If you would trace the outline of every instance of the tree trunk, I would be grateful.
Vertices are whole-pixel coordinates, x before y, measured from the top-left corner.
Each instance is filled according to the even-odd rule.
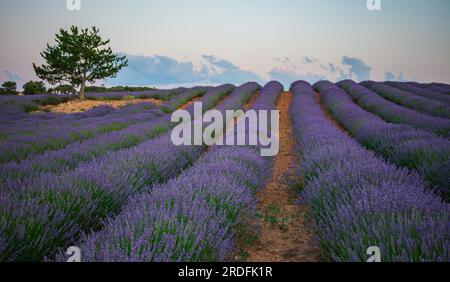
[[[85,100],[85,94],[86,78],[86,73],[85,75],[84,73],[83,78],[80,89],[80,99]]]

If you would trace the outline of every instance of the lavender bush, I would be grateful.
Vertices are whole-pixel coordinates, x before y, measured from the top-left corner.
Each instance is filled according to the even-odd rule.
[[[39,131],[30,135],[20,136],[16,138],[5,141],[0,144],[0,163],[23,160],[32,154],[41,153],[50,150],[54,150],[63,148],[72,142],[82,141],[94,137],[99,134],[121,130],[131,125],[148,121],[162,115],[157,111],[142,111],[137,110],[133,107],[129,107],[119,110],[115,110],[112,114],[94,118],[86,119],[81,122],[53,124],[47,127],[39,128]],[[205,93],[205,90],[198,88],[194,88],[178,96],[164,104],[161,109],[166,113],[169,113],[188,101]],[[21,130],[16,127],[15,130]]]
[[[99,229],[102,225],[102,220],[120,211],[122,207],[132,195],[140,192],[143,188],[160,182],[164,182],[177,175],[199,157],[206,148],[202,146],[174,146],[171,141],[170,134],[165,134],[159,137],[132,148],[109,153],[102,157],[80,165],[74,170],[61,175],[47,174],[40,174],[18,182],[13,181],[7,183],[0,193],[3,204],[0,208],[0,234],[2,234],[4,251],[0,255],[0,261],[32,261],[41,260],[46,256],[52,256],[58,247],[65,247],[76,240],[81,232]],[[256,83],[248,83],[236,89],[220,107],[224,109],[234,108],[239,101],[246,102],[259,87]],[[213,91],[208,99],[217,101],[213,96],[223,96],[222,92]],[[193,112],[192,104],[187,110]]]
[[[432,90],[433,91],[438,92],[442,94],[446,94],[449,95],[450,93],[450,85],[441,83],[434,83],[426,84],[414,82],[410,82],[409,84],[423,88]]]
[[[369,88],[385,98],[400,105],[429,114],[433,116],[439,117],[450,118],[450,106],[446,103],[441,102],[431,99],[425,98],[421,96],[410,93],[390,86],[385,84],[371,81],[367,81],[360,84]]]
[[[57,126],[63,123],[72,121],[76,122],[86,118],[100,117],[109,113],[115,110],[112,106],[102,105],[83,112],[68,114],[48,112],[29,114],[24,118],[17,120],[13,117],[6,122],[0,124],[0,130],[9,136],[23,134],[28,135],[32,134],[39,129],[53,126]],[[122,93],[120,97],[122,100],[126,97],[131,98],[156,98],[167,101],[179,94],[187,91],[190,89],[178,88],[171,90],[164,90],[141,92],[133,92],[124,94]],[[0,113],[3,108],[9,108],[24,99],[28,100],[36,96],[42,96],[40,95],[34,95],[32,96],[13,96],[6,100],[2,103],[0,98]],[[94,94],[86,94],[88,99],[96,97],[94,100],[108,100],[108,93],[96,93]],[[37,104],[45,98],[33,98]],[[59,96],[47,96],[57,100]],[[138,108],[134,108],[134,111],[145,110]],[[135,107],[134,105],[124,107]],[[20,130],[16,130],[19,126]],[[64,98],[69,100],[69,97]],[[96,95],[92,97],[91,95]]]
[[[345,133],[341,131],[326,117],[316,100],[315,93],[308,83],[299,81],[293,84],[291,90],[295,93],[290,109],[294,130],[294,134],[297,144],[296,148],[300,166],[293,186],[300,190],[300,203],[309,205],[309,213],[315,224],[317,234],[325,259],[332,261],[367,261],[366,251],[369,246],[378,246],[381,250],[381,261],[449,261],[449,205],[441,201],[438,196],[426,188],[420,177],[413,172],[398,168],[384,161],[362,147]],[[319,88],[326,87],[321,83]]]
[[[0,123],[4,124],[11,121],[17,121],[29,117],[28,112],[34,111],[38,109],[39,105],[52,104],[58,104],[70,100],[70,96],[66,95],[56,96],[45,94],[40,95],[36,95],[18,96],[13,95],[5,96],[0,96]]]
[[[123,92],[112,92],[90,93],[85,94],[87,100],[124,100],[132,98],[148,99],[150,98],[159,99],[167,101],[174,96],[180,93],[185,92],[189,89],[180,87],[180,88],[164,90],[154,90]],[[202,87],[207,91],[211,89],[210,87]]]
[[[450,102],[450,96],[437,92],[434,91],[430,89],[424,89],[420,87],[408,83],[389,81],[391,82],[386,82],[387,85],[397,88],[404,91],[419,95],[420,96],[427,98],[429,98],[449,104]]]
[[[60,150],[46,152],[42,154],[34,155],[27,159],[20,162],[11,162],[0,165],[0,182],[16,180],[45,172],[59,173],[73,169],[82,162],[87,162],[111,152],[129,148],[151,139],[168,131],[174,125],[171,121],[170,115],[166,115],[161,112],[160,117],[146,122],[130,126],[122,130],[99,135],[93,138],[80,142],[73,143]],[[201,99],[205,109],[210,109],[219,102],[217,100],[230,93],[235,86],[227,84],[211,90]]]
[[[85,119],[104,116],[111,113],[117,109],[107,105],[102,105],[83,112],[68,114],[46,113],[28,115],[27,117],[16,120],[9,120],[0,124],[0,143],[10,139],[14,136],[34,134],[38,126],[51,126],[52,123],[58,123],[78,120],[79,121]],[[149,103],[141,106],[149,108]],[[19,132],[17,128],[21,128]]]
[[[30,115],[27,112],[38,110],[38,105],[47,105],[51,104],[55,105],[61,103],[66,102],[74,98],[70,95],[39,94],[37,95],[32,95],[18,96],[14,95],[2,96],[0,98],[0,123],[3,124],[6,122],[14,122],[23,119],[29,119]],[[154,90],[134,92],[125,92],[95,93],[86,93],[86,99],[95,100],[120,100],[134,98],[153,98],[167,101],[172,97],[188,90],[187,88],[175,88],[177,89],[159,90]],[[61,117],[61,115],[50,113],[44,113],[33,115],[31,119],[38,121],[41,119],[51,119]],[[209,90],[209,87],[204,87],[205,90]]]
[[[192,166],[178,177],[161,186],[147,187],[148,193],[143,193],[132,198],[121,214],[114,218],[110,218],[104,229],[83,238],[81,247],[84,261],[134,261],[213,261],[224,260],[232,249],[236,233],[236,226],[243,223],[243,219],[249,216],[255,216],[256,208],[256,199],[253,193],[262,186],[267,176],[268,159],[260,157],[256,147],[242,147],[216,146]],[[283,88],[279,83],[271,82],[263,88],[254,104],[253,109],[273,109],[277,98]],[[64,253],[60,252],[58,259],[62,261],[66,259]]]
[[[126,105],[118,109],[105,105],[97,107],[81,113],[68,114],[52,113],[30,114],[28,118],[24,118],[17,121],[13,121],[0,125],[2,132],[7,136],[7,140],[13,142],[27,136],[37,135],[49,131],[51,135],[54,127],[59,128],[65,125],[71,128],[71,127],[78,128],[86,121],[90,123],[98,121],[101,124],[107,122],[109,118],[113,119],[123,117],[148,110],[157,109],[152,103],[138,103],[140,104]]]
[[[348,92],[353,98],[357,104],[366,110],[376,114],[388,122],[408,124],[416,128],[426,130],[445,137],[449,137],[450,131],[450,119],[435,117],[413,110],[404,107],[384,99],[372,91],[350,80],[346,80],[338,83],[337,85]]]
[[[425,179],[433,190],[437,189],[445,199],[449,199],[450,167],[450,140],[438,137],[432,133],[412,128],[408,125],[392,124],[386,122],[377,116],[362,109],[354,103],[351,97],[341,89],[329,82],[323,81],[315,84],[314,87],[319,91],[323,102],[326,107],[337,120],[341,124],[364,146],[374,151],[379,155],[399,166],[404,167],[418,171]]]

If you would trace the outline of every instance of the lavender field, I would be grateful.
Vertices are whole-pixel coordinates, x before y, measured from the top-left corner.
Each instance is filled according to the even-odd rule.
[[[39,262],[68,261],[68,247],[77,246],[84,262],[173,262],[246,261],[368,261],[368,247],[379,247],[382,262],[450,262],[450,85],[343,80],[337,83],[322,81],[312,85],[304,81],[295,81],[287,92],[277,80],[263,85],[253,82],[243,84],[113,93],[86,93],[86,100],[104,103],[85,111],[66,113],[43,111],[43,107],[61,106],[74,100],[70,95],[0,95],[0,262]],[[171,140],[171,131],[176,125],[170,117],[179,108],[194,114],[194,102],[202,102],[204,112],[215,109],[224,114],[228,110],[280,110],[280,153],[273,157],[262,157],[259,152],[261,145],[230,146],[226,145],[175,146]],[[137,103],[125,103],[121,107],[106,106],[106,101],[131,101],[138,99]],[[279,250],[272,253],[268,250],[274,246]]]

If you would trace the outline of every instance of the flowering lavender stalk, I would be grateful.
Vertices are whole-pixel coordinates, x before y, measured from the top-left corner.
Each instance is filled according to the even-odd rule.
[[[55,150],[63,148],[72,142],[82,141],[94,137],[99,134],[121,130],[133,124],[145,122],[161,115],[159,111],[137,111],[132,108],[128,107],[123,109],[115,111],[110,115],[83,120],[82,123],[65,123],[55,124],[49,127],[39,128],[39,131],[32,135],[20,136],[17,138],[0,143],[0,163],[11,161],[20,161],[33,154],[40,153],[51,150]],[[196,97],[203,95],[206,92],[201,88],[195,88],[178,96],[163,105],[161,109],[166,113],[170,113],[186,102]]]
[[[315,84],[314,86],[319,92],[326,107],[337,120],[341,124],[364,146],[374,151],[384,158],[400,166],[418,171],[425,179],[433,190],[435,189],[439,191],[445,199],[449,199],[450,193],[448,183],[450,183],[450,142],[448,139],[439,137],[431,133],[413,128],[407,125],[399,124],[391,124],[386,122],[377,116],[362,109],[354,103],[351,97],[341,89],[332,83],[323,81]]]
[[[0,128],[7,138],[8,141],[12,141],[19,140],[25,136],[29,136],[36,135],[43,131],[52,131],[53,128],[65,125],[69,127],[79,127],[85,122],[100,121],[109,117],[120,118],[135,113],[155,109],[154,105],[150,103],[138,103],[140,104],[127,105],[119,109],[116,109],[110,106],[105,105],[94,108],[85,112],[72,114],[48,113],[30,115],[30,117],[21,119],[17,121],[12,121],[0,126]]]
[[[83,238],[81,246],[84,261],[128,262],[145,261],[219,261],[224,259],[232,249],[236,233],[236,228],[247,216],[255,216],[256,208],[256,198],[253,192],[262,187],[267,176],[268,160],[259,156],[255,147],[215,146],[190,168],[177,177],[164,185],[147,188],[149,192],[134,196],[121,214],[114,218],[110,218],[104,229]],[[279,83],[271,82],[262,89],[252,108],[269,110],[275,107],[275,102],[283,87]],[[65,255],[61,251],[58,256],[58,260],[65,261]]]
[[[294,96],[290,109],[293,125],[299,166],[294,184],[300,191],[299,202],[309,206],[309,213],[314,221],[319,242],[325,259],[332,261],[367,261],[366,251],[369,246],[378,246],[381,250],[381,259],[386,262],[393,261],[407,262],[414,261],[449,261],[448,245],[450,232],[449,217],[450,206],[426,188],[420,177],[415,173],[387,163],[364,148],[344,132],[340,130],[327,118],[317,102],[314,91],[308,83],[300,81],[291,86]],[[326,88],[322,83],[320,88]]]
[[[39,105],[35,101],[31,99],[30,100],[31,96],[5,96],[1,95],[0,98],[0,121],[2,125],[11,121],[17,121],[29,117],[28,112],[37,110]],[[32,95],[35,96],[42,96],[40,95]]]
[[[6,124],[0,124],[0,130],[4,131],[9,129],[20,124],[22,127],[27,126],[27,130],[33,130],[35,126],[41,125],[43,124],[47,125],[53,122],[60,122],[72,121],[95,117],[100,117],[110,113],[116,109],[114,107],[107,105],[101,105],[86,111],[66,114],[64,113],[46,112],[33,114],[29,114],[27,118],[25,118],[18,120],[11,120]]]
[[[431,99],[425,98],[421,96],[410,93],[390,86],[385,84],[371,81],[367,81],[360,84],[369,88],[385,98],[400,105],[416,110],[438,117],[450,118],[450,106],[446,103],[441,102]]]
[[[93,100],[125,100],[131,97],[143,99],[147,99],[151,98],[160,99],[167,101],[174,96],[180,93],[185,92],[189,89],[180,87],[180,88],[164,90],[153,90],[125,92],[113,92],[91,93],[85,93],[86,99]],[[212,89],[209,87],[204,88],[206,91]]]
[[[450,119],[435,117],[413,110],[404,107],[384,99],[372,91],[350,80],[345,80],[338,83],[337,85],[348,92],[353,98],[357,104],[366,110],[376,114],[388,122],[408,124],[416,128],[426,130],[445,137],[449,137],[450,131]]]
[[[441,83],[436,83],[424,84],[412,82],[410,82],[410,84],[423,88],[432,90],[433,91],[438,92],[442,94],[450,95],[450,85]]]
[[[61,175],[47,174],[39,174],[18,182],[7,183],[0,193],[0,198],[5,204],[0,207],[0,233],[3,237],[6,245],[5,251],[0,254],[0,261],[34,261],[41,260],[46,256],[52,256],[58,247],[65,247],[75,242],[81,233],[99,229],[102,225],[104,218],[117,214],[132,195],[142,192],[143,189],[165,181],[177,175],[201,155],[206,148],[202,146],[175,146],[171,141],[170,134],[166,134],[129,149],[109,153],[90,162],[83,163],[74,170]],[[235,105],[236,101],[246,102],[259,87],[256,83],[248,83],[236,89],[223,104]],[[203,97],[207,101],[217,101],[216,96],[224,96],[224,92],[211,91]],[[193,106],[186,109],[192,113]]]
[[[391,81],[389,82],[384,82],[388,85],[410,93],[416,94],[423,97],[432,99],[443,102],[449,104],[450,102],[450,96],[437,92],[433,91],[430,89],[424,89],[414,85],[408,83]]]
[[[83,112],[70,114],[48,113],[34,114],[28,115],[28,117],[15,120],[9,120],[0,124],[0,143],[11,139],[15,136],[24,135],[30,135],[34,134],[39,126],[50,126],[57,123],[72,121],[80,121],[91,118],[104,116],[111,113],[117,109],[106,105],[102,105]],[[151,108],[150,104],[145,103],[140,105],[143,108]]]
[[[170,116],[160,112],[160,117],[146,122],[130,126],[122,130],[99,135],[93,138],[80,142],[73,143],[60,150],[48,151],[42,154],[34,155],[27,159],[20,162],[11,162],[0,165],[0,183],[20,179],[45,172],[59,173],[73,169],[82,162],[87,162],[111,152],[132,147],[151,139],[166,132],[173,127]],[[231,85],[223,85],[210,91],[201,99],[204,105],[204,109],[209,109],[218,103],[218,99],[231,92],[235,87]]]
[[[30,114],[25,118],[17,120],[10,120],[7,122],[0,124],[0,130],[11,139],[15,135],[23,134],[28,135],[33,134],[34,132],[46,127],[57,126],[65,122],[73,121],[78,123],[82,119],[103,116],[115,110],[112,106],[102,105],[84,112],[74,113],[70,114],[56,113],[51,112],[45,113]],[[158,98],[162,100],[167,101],[179,94],[189,90],[180,88],[178,89],[140,92],[120,93],[119,98],[123,99],[127,97],[146,98]],[[130,111],[142,111],[151,103],[141,104],[141,106],[129,105],[122,108],[131,108]],[[110,99],[109,93],[94,93],[95,100],[106,100]],[[9,101],[15,103],[24,97],[22,96],[14,96]],[[86,94],[88,99],[92,99],[91,94]],[[32,101],[40,102],[43,98]],[[5,107],[9,107],[10,103],[3,106]],[[3,107],[0,102],[0,109]],[[48,96],[53,98],[56,96]]]

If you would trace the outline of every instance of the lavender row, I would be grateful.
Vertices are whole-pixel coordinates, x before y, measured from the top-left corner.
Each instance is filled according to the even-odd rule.
[[[105,115],[115,110],[115,108],[111,106],[107,105],[102,105],[88,110],[83,112],[72,113],[68,114],[50,112],[30,114],[25,118],[18,120],[12,120],[7,123],[0,125],[0,130],[7,130],[18,124],[19,124],[23,127],[25,123],[31,130],[34,126],[59,121],[64,121],[79,120],[87,118],[98,117]]]
[[[105,116],[103,115],[94,115],[90,114],[86,116],[85,113],[68,114],[46,113],[41,114],[34,114],[29,116],[29,118],[20,120],[16,123],[11,123],[8,125],[2,127],[3,131],[7,132],[9,128],[9,133],[18,132],[36,131],[36,127],[40,130],[50,130],[56,126],[60,126],[67,123],[70,126],[79,126],[80,118],[98,117]],[[129,105],[118,110],[112,111],[111,116],[121,116],[138,112],[142,110],[139,106]],[[172,95],[166,97],[171,97],[165,105],[169,105],[176,104],[178,92],[171,91]],[[189,90],[199,90],[206,91],[206,88],[198,87],[186,90],[183,94],[189,96]],[[87,122],[101,122],[110,116],[99,119],[87,120]],[[98,108],[111,108],[108,106],[101,106]],[[40,121],[42,120],[49,119],[46,122]],[[21,130],[17,130],[18,126],[20,126]],[[95,111],[93,109],[87,112]]]
[[[116,111],[112,114],[99,118],[92,118],[80,121],[79,123],[63,124],[41,129],[40,131],[36,130],[26,134],[12,137],[10,134],[8,139],[0,144],[0,163],[15,161],[19,162],[35,154],[40,154],[47,151],[61,149],[73,142],[79,142],[97,136],[97,135],[121,130],[133,124],[145,122],[161,116],[161,112],[155,109],[153,105],[147,104],[145,105],[138,105],[132,108],[128,107]],[[23,132],[29,132],[26,130],[22,131],[21,127],[16,125],[16,130]],[[138,106],[142,109],[137,110]]]
[[[0,261],[34,261],[41,260],[46,256],[52,256],[58,247],[65,247],[69,244],[75,242],[81,233],[99,229],[102,225],[104,218],[118,213],[131,196],[140,192],[145,187],[164,182],[177,175],[201,155],[205,148],[204,146],[175,146],[171,141],[170,134],[165,134],[159,137],[132,148],[111,153],[87,163],[82,164],[74,170],[62,175],[42,174],[29,180],[24,180],[21,185],[11,187],[7,185],[0,192],[0,233],[3,237],[0,241]],[[245,97],[249,99],[259,86],[253,83],[248,83],[236,89],[221,106],[227,108],[234,105]],[[214,96],[224,94],[213,92]],[[193,107],[188,108],[191,112]]]
[[[426,130],[445,137],[449,137],[450,131],[450,119],[435,117],[413,110],[412,110],[389,101],[383,98],[372,91],[350,80],[346,80],[338,83],[337,85],[346,91],[351,95],[358,105],[366,110],[376,114],[388,122],[408,124],[416,128]]]
[[[10,122],[2,127],[2,131],[7,138],[7,141],[11,143],[20,142],[24,138],[34,138],[38,136],[46,134],[53,135],[56,130],[59,133],[66,128],[70,129],[74,128],[79,130],[83,130],[83,126],[94,123],[99,123],[99,125],[106,124],[111,120],[127,117],[143,111],[152,110],[156,108],[153,104],[147,102],[131,105],[127,105],[119,109],[115,109],[109,106],[101,106],[99,110],[93,109],[88,111],[86,115],[77,115],[73,114],[60,116],[62,118],[55,118],[47,120],[43,120],[30,118],[25,118],[15,122]]]
[[[431,189],[437,189],[445,199],[449,199],[450,167],[450,140],[438,137],[432,133],[416,129],[407,125],[403,125],[387,123],[377,116],[362,109],[353,102],[351,97],[335,85],[329,82],[319,82],[313,86],[319,91],[324,104],[331,113],[337,120],[341,124],[364,146],[372,150],[381,156],[399,166],[404,167],[418,171],[430,185]]]
[[[151,98],[164,100],[167,101],[174,96],[180,93],[188,91],[187,88],[180,87],[180,88],[164,90],[151,90],[143,91],[121,92],[113,92],[91,93],[86,93],[86,99],[93,100],[125,100],[131,98],[147,99]],[[205,90],[210,90],[210,87],[205,87]]]
[[[17,120],[10,120],[1,124],[0,125],[0,142],[10,139],[12,134],[20,134],[24,135],[29,134],[33,134],[36,124],[48,124],[54,120],[59,119],[62,121],[71,120],[80,120],[89,118],[100,117],[110,113],[116,109],[108,105],[103,105],[94,108],[87,111],[78,113],[63,115],[58,115],[58,117],[53,116],[49,117],[48,113],[43,114],[31,115],[29,117]],[[18,127],[22,128],[22,131],[18,132],[18,131],[14,129]],[[48,116],[48,119],[42,115]]]
[[[50,151],[38,155],[34,155],[27,159],[20,162],[13,162],[0,164],[0,184],[9,181],[21,181],[20,179],[47,172],[54,173],[61,173],[73,169],[82,162],[87,162],[104,155],[112,151],[117,151],[135,146],[143,142],[151,139],[166,132],[174,126],[169,115],[162,115],[161,117],[142,123],[130,126],[122,130],[99,135],[91,139],[80,142],[73,143],[60,150]],[[201,99],[205,109],[209,109],[218,103],[218,100],[229,93],[234,89],[234,85],[223,85],[210,91]],[[192,110],[192,106],[188,109]]]
[[[161,111],[150,110],[148,111],[137,110],[131,107],[128,107],[123,109],[114,111],[111,115],[107,115],[102,117],[83,120],[81,123],[73,123],[69,124],[63,123],[45,128],[41,128],[39,132],[31,135],[20,136],[17,138],[0,143],[0,163],[23,160],[33,154],[40,153],[50,150],[55,150],[63,148],[72,142],[85,140],[94,137],[99,134],[120,130],[133,124],[145,122],[163,114]],[[161,107],[167,113],[172,111],[187,101],[204,94],[204,90],[200,88],[195,88],[176,97]],[[21,131],[21,129],[16,127],[15,130]]]
[[[69,95],[59,95],[42,94],[38,95],[14,96],[16,95],[2,96],[0,98],[0,121],[2,124],[7,123],[13,121],[13,122],[18,121],[24,119],[30,118],[29,112],[35,111],[39,109],[39,105],[46,105],[53,104],[51,105],[59,104],[68,101],[73,98]],[[44,119],[51,119],[57,117],[57,115],[48,113],[37,115],[37,117]]]
[[[24,132],[31,134],[38,128],[56,126],[60,124],[72,121],[78,122],[82,119],[96,117],[100,117],[114,111],[116,109],[110,106],[104,105],[96,107],[85,112],[68,114],[56,113],[45,113],[29,114],[27,118],[24,118],[17,121],[12,120],[8,123],[2,124],[0,126],[0,130],[9,134],[14,134],[12,133],[20,134]],[[160,91],[126,93],[130,96],[123,96],[123,93],[119,93],[121,96],[115,98],[121,98],[122,100],[126,97],[139,98],[159,98],[162,100],[167,101],[171,98],[177,95],[182,91],[185,92],[188,90],[179,89]],[[106,93],[96,93],[96,99],[105,100],[108,98],[99,98],[104,96],[109,97]],[[15,130],[18,126],[22,129],[19,131]],[[140,110],[139,108],[134,110]]]
[[[391,82],[386,82],[387,85],[391,86],[410,93],[416,94],[423,97],[432,99],[449,104],[450,102],[450,96],[437,92],[433,91],[430,89],[425,89],[408,83],[389,81]]]
[[[269,168],[267,159],[260,157],[256,147],[245,147],[215,146],[189,169],[185,171],[178,177],[165,184],[147,188],[148,192],[135,196],[117,217],[109,219],[104,229],[83,238],[81,246],[84,261],[103,262],[139,262],[157,261],[161,262],[180,261],[223,261],[233,249],[237,227],[246,223],[244,219],[256,216],[256,198],[254,193],[263,186]],[[264,109],[269,110],[275,107],[275,102],[283,87],[278,82],[271,82],[262,89],[252,108],[258,110]],[[58,259],[62,261],[66,260],[64,252],[60,252]]]
[[[315,93],[307,82],[296,82],[291,86],[294,96],[290,109],[294,131],[299,166],[293,185],[299,192],[299,203],[308,205],[309,213],[315,224],[315,228],[324,258],[331,261],[363,262],[367,260],[366,250],[372,245],[380,248],[382,262],[394,261],[406,262],[415,261],[449,261],[448,240],[450,234],[449,217],[450,206],[444,203],[425,186],[420,177],[416,173],[396,167],[377,157],[335,126],[325,115],[316,100]]]
[[[23,118],[30,116],[26,113],[29,111],[36,110],[39,105],[58,104],[69,100],[72,98],[68,95],[62,95],[58,96],[46,94],[41,94],[37,95],[33,95],[19,96],[12,95],[4,96],[0,96],[0,119],[2,122],[12,120],[17,120]]]
[[[385,98],[400,105],[429,114],[433,116],[439,117],[450,118],[450,105],[445,103],[430,99],[401,90],[382,83],[375,82],[371,81],[367,81],[360,84],[369,88]]]
[[[433,91],[438,92],[442,94],[445,94],[450,95],[450,86],[449,84],[437,83],[431,83],[427,84],[412,82],[410,82],[410,84],[423,88],[432,90]]]

